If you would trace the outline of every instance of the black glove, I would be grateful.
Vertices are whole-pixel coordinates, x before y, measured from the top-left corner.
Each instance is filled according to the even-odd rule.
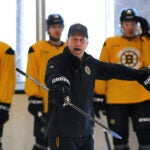
[[[9,116],[9,114],[10,104],[2,103],[0,103],[0,124],[4,124],[7,120],[8,122]]]
[[[52,102],[58,105],[62,105],[61,106],[65,104],[66,103],[64,102],[69,100],[70,103],[70,87],[68,85],[64,84],[60,83],[62,84],[57,84],[59,83],[55,84],[51,87],[49,93],[50,91],[50,97],[52,98],[49,98],[53,101]]]
[[[58,105],[62,105],[61,106],[65,103],[66,99],[68,102],[68,99],[70,99],[71,92],[70,91],[70,81],[64,76],[56,76],[52,78],[51,77],[47,86],[49,87],[49,101],[50,101]]]
[[[149,32],[150,30],[150,26],[148,20],[145,18],[138,16],[137,18],[140,24],[142,32],[140,36],[143,37],[141,36],[146,36],[150,37],[150,33]]]
[[[150,93],[150,68],[146,67],[144,67],[139,70],[140,72],[140,74],[137,80],[140,84],[144,86],[144,88],[148,90]]]
[[[43,99],[38,97],[32,96],[30,98],[29,96],[29,101],[28,110],[31,114],[38,117],[39,112],[43,112]]]
[[[103,95],[94,94],[93,101],[94,111],[97,118],[100,118],[100,114],[99,111],[101,110],[103,113],[104,115],[106,112],[106,96],[102,94]]]

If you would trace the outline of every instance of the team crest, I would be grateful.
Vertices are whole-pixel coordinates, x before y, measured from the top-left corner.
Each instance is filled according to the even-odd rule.
[[[141,55],[139,51],[140,50],[138,50],[135,48],[129,47],[127,47],[121,50],[120,51],[118,55],[119,60],[120,58],[120,63],[128,67],[132,67],[137,69],[141,65],[141,61],[139,61],[139,58]]]
[[[84,69],[85,71],[89,76],[91,73],[91,71],[89,67],[87,66],[86,65]]]

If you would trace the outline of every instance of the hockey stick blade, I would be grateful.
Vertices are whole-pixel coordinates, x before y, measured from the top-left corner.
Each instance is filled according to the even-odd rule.
[[[68,98],[66,99],[65,100],[65,105],[67,105],[71,107],[77,111],[85,117],[92,121],[93,122],[97,124],[103,128],[115,138],[120,139],[122,139],[122,137],[115,132],[111,130],[104,125],[99,121],[97,120],[93,117],[87,113],[76,106],[70,102],[69,102]],[[44,89],[48,91],[50,90],[46,87],[46,86],[42,84],[31,76],[27,74],[18,68],[16,68],[16,71],[20,73],[32,81],[36,84],[43,88]]]

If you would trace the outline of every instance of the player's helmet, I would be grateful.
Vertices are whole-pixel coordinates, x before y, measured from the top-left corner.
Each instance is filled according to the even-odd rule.
[[[131,21],[129,20],[133,21],[137,21],[137,17],[138,15],[136,10],[135,9],[127,8],[129,9],[124,9],[121,11],[120,20],[121,24],[123,21]]]
[[[61,15],[59,14],[50,14],[48,17],[47,21],[46,19],[47,29],[52,25],[59,24],[61,24],[64,28],[64,21]]]

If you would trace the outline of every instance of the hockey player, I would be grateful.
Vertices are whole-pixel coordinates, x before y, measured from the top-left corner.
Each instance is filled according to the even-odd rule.
[[[0,150],[2,150],[2,146],[1,139],[3,135],[3,131],[4,125],[9,119],[9,112],[13,97],[15,91],[16,79],[15,62],[15,53],[13,49],[7,44],[3,42],[0,42]]]
[[[94,123],[89,120],[88,118],[84,117],[79,113],[75,111],[72,107],[67,106],[63,107],[64,100],[69,99],[72,103],[90,115],[94,117],[93,100],[93,94],[95,79],[99,79],[108,80],[115,78],[116,79],[128,80],[136,82],[137,81],[145,87],[150,92],[150,75],[148,69],[142,70],[138,70],[131,68],[118,64],[114,64],[101,62],[88,54],[85,51],[88,44],[88,32],[86,26],[77,23],[70,26],[68,33],[67,45],[64,49],[63,53],[55,57],[51,58],[48,62],[46,72],[45,82],[49,90],[49,100],[47,118],[47,127],[46,132],[51,150],[94,150],[93,131]],[[125,80],[120,82],[126,82]]]
[[[49,35],[49,40],[47,41],[39,41],[34,44],[29,48],[28,55],[27,69],[26,72],[32,76],[40,82],[44,84],[44,79],[46,66],[48,59],[54,56],[55,55],[60,54],[65,46],[65,43],[60,40],[61,36],[64,26],[64,21],[60,14],[50,14],[47,20],[46,21],[47,27],[47,31]],[[25,91],[29,98],[29,103],[28,110],[34,117],[34,128],[35,144],[33,148],[33,150],[47,150],[48,145],[47,141],[44,137],[44,123],[40,116],[44,117],[44,116],[47,111],[48,95],[47,91],[44,90],[34,83],[28,79],[26,79],[25,90]]]
[[[150,93],[148,92],[136,82],[123,81],[113,80],[107,81],[97,81],[95,88],[95,93],[107,103],[106,112],[107,114],[108,124],[110,128],[122,136],[123,140],[113,139],[114,149],[117,150],[129,150],[128,140],[129,136],[129,117],[131,117],[133,124],[133,128],[136,133],[139,145],[139,150],[146,150],[150,149],[150,120],[149,122],[150,116]],[[143,46],[143,42],[140,37],[136,34],[137,26],[138,21],[141,23],[141,17],[139,17],[134,9],[128,9],[123,9],[121,12],[120,21],[121,25],[122,35],[113,37],[107,38],[103,46],[100,57],[100,60],[105,62],[121,64],[132,68],[139,69],[144,66],[148,66],[150,65],[146,56],[147,55],[149,56],[146,49]],[[98,114],[98,110],[96,110],[96,114]],[[97,105],[101,103],[98,101]]]

